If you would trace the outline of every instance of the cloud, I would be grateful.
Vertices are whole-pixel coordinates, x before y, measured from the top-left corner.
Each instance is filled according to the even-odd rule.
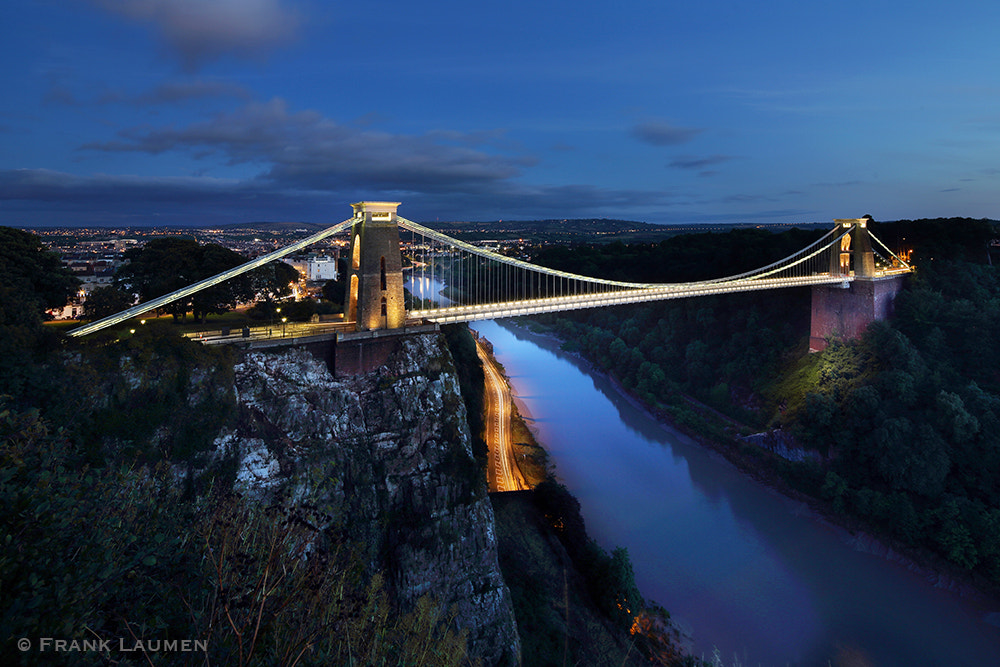
[[[113,198],[127,204],[138,202],[162,203],[175,200],[179,197],[189,203],[208,200],[221,193],[232,194],[240,182],[229,179],[196,178],[186,177],[166,177],[156,178],[100,174],[89,176],[82,176],[46,169],[15,169],[0,171],[0,201],[44,201],[52,203],[87,204],[106,201]]]
[[[232,98],[246,101],[253,98],[252,92],[242,85],[229,81],[196,78],[189,80],[177,80],[165,82],[148,91],[137,94],[127,94],[115,89],[106,89],[99,91],[89,100],[79,99],[71,95],[60,98],[58,87],[52,86],[45,100],[72,105],[85,104],[105,105],[110,104],[127,104],[141,107],[154,106],[165,104],[178,104],[197,99],[222,98]]]
[[[347,203],[369,198],[404,201],[403,215],[418,220],[451,219],[488,219],[654,215],[687,202],[686,196],[667,190],[612,189],[583,184],[529,185],[521,180],[525,169],[536,162],[533,156],[505,149],[503,131],[457,132],[434,131],[416,135],[399,134],[353,124],[340,124],[315,111],[292,111],[281,98],[264,103],[255,102],[189,125],[140,126],[121,130],[113,140],[81,146],[82,151],[186,154],[206,165],[196,176],[165,178],[96,174],[83,176],[47,170],[27,169],[0,171],[0,224],[15,224],[20,214],[44,224],[220,224],[261,220],[300,220],[337,222],[350,214]],[[207,176],[221,164],[251,166],[249,178],[212,178]]]
[[[283,0],[90,0],[97,6],[136,22],[152,24],[158,29],[166,43],[177,55],[186,71],[194,71],[204,64],[227,54],[254,59],[263,57],[295,38],[301,23],[300,15]]]
[[[654,120],[638,124],[632,128],[632,134],[641,141],[656,146],[666,146],[679,145],[688,142],[704,130],[700,128],[691,128],[679,127],[666,121],[658,121]]]
[[[43,97],[43,103],[48,104],[53,104],[73,106],[79,103],[72,91],[67,87],[63,85],[51,85]]]
[[[366,186],[405,191],[480,190],[493,183],[517,176],[521,168],[534,163],[534,158],[486,150],[483,146],[497,138],[495,133],[477,133],[433,132],[422,135],[404,135],[339,124],[314,111],[291,112],[283,99],[275,98],[265,103],[251,103],[234,112],[221,113],[209,120],[182,127],[141,127],[122,130],[116,140],[86,144],[80,148],[87,150],[159,154],[171,151],[188,152],[200,158],[221,157],[227,165],[261,164],[260,178],[287,187],[322,190],[347,186]]]
[[[44,169],[0,170],[0,224],[23,226],[23,220],[30,219],[37,225],[120,225],[148,226],[154,224],[197,225],[268,220],[331,220],[329,193],[286,192],[250,181],[201,177],[147,177],[99,174],[83,176]],[[338,220],[348,217],[349,211],[343,211]]]
[[[860,180],[850,180],[852,181],[830,182],[819,182],[811,184],[813,187],[828,188],[838,188],[858,186],[864,184],[864,182]]]
[[[226,97],[247,100],[252,99],[252,93],[245,87],[237,83],[214,80],[195,79],[188,81],[172,81],[166,82],[147,92],[134,97],[133,103],[143,105],[154,105],[166,103],[177,103],[200,98]]]
[[[0,170],[0,224],[22,226],[28,217],[34,225],[120,225],[148,226],[153,224],[200,225],[286,220],[336,223],[350,216],[349,202],[367,199],[402,200],[401,215],[416,220],[448,220],[530,218],[609,216],[641,215],[642,210],[659,213],[684,202],[681,195],[667,191],[618,190],[586,185],[530,186],[503,180],[477,192],[454,190],[404,192],[368,187],[342,186],[316,190],[302,190],[253,179],[243,180],[200,177],[162,178],[98,174],[82,176],[44,169]]]
[[[771,202],[776,201],[775,198],[769,196],[753,194],[733,194],[720,198],[718,201],[729,204],[733,203],[742,204],[761,202]]]
[[[668,166],[688,170],[702,170],[710,166],[723,163],[735,158],[733,156],[717,154],[712,156],[700,157],[687,155],[679,156],[670,162]],[[703,172],[703,174],[716,173],[716,172]]]

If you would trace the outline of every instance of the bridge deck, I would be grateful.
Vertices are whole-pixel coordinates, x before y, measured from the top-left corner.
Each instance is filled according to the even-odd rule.
[[[412,311],[411,316],[441,323],[461,322],[531,315],[552,312],[671,299],[802,286],[840,284],[845,287],[856,278],[851,275],[819,274],[805,277],[762,279],[716,283],[692,283],[601,293],[516,301],[503,303],[467,305]],[[907,271],[888,270],[873,279],[886,279]]]

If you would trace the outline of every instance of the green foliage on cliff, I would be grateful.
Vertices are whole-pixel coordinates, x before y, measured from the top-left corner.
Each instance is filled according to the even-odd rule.
[[[120,339],[111,333],[81,342],[65,342],[61,351],[54,350],[33,366],[32,381],[9,398],[16,405],[35,408],[51,423],[58,424],[72,443],[90,463],[98,465],[137,462],[153,464],[165,460],[181,465],[197,462],[223,425],[230,424],[235,416],[235,398],[232,387],[234,357],[231,350],[200,345],[177,335],[167,323],[152,323]]]
[[[20,664],[76,663],[82,654],[39,653],[36,641],[43,637],[77,640],[109,640],[110,652],[85,654],[87,661],[139,665],[147,656],[121,654],[119,644],[132,648],[136,640],[185,639],[205,642],[205,653],[155,653],[156,665],[201,663],[235,665],[356,665],[465,664],[465,636],[451,629],[451,616],[428,599],[421,600],[413,611],[403,614],[390,602],[379,576],[367,577],[365,559],[334,533],[317,528],[328,520],[305,505],[264,507],[231,495],[185,501],[164,471],[114,466],[90,468],[61,432],[52,430],[35,412],[18,412],[5,407],[0,412],[0,584],[4,594],[0,615],[0,646]],[[35,649],[17,653],[13,645],[17,638],[32,638]]]
[[[616,548],[609,554],[587,535],[579,503],[562,484],[549,480],[538,485],[533,492],[534,500],[549,526],[553,529],[586,581],[591,595],[602,612],[623,630],[629,628],[646,605],[637,587],[627,549],[620,547]]]
[[[523,663],[527,667],[556,667],[567,664],[606,665],[701,665],[700,661],[685,659],[679,647],[679,638],[664,610],[646,605],[635,586],[631,565],[626,549],[615,549],[610,555],[587,537],[577,502],[561,484],[547,480],[530,493],[493,494],[501,569],[510,589],[521,638]]]
[[[1000,583],[1000,378],[997,351],[1000,340],[1000,275],[994,268],[956,260],[936,260],[924,269],[898,297],[895,317],[890,322],[873,324],[861,341],[836,345],[799,363],[793,373],[806,379],[795,386],[779,385],[778,394],[789,407],[780,420],[805,444],[831,455],[829,471],[819,492],[834,503],[838,510],[863,519],[904,542],[934,550],[962,569],[975,570]]]
[[[477,354],[475,340],[466,324],[444,325],[441,329],[455,364],[459,380],[461,393],[466,406],[474,456],[481,469],[485,469],[487,457],[487,445],[484,437],[485,389],[485,379],[482,364]]]

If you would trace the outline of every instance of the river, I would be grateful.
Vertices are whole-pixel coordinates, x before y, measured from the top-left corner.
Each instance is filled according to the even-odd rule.
[[[555,463],[558,478],[579,499],[589,534],[605,547],[627,546],[641,592],[670,611],[675,622],[691,637],[693,653],[708,658],[717,648],[726,665],[861,667],[1000,666],[1000,626],[1000,605],[935,586],[930,577],[873,551],[844,530],[820,519],[801,503],[789,499],[743,475],[721,457],[660,423],[625,399],[603,375],[591,373],[586,364],[558,349],[558,344],[499,321],[470,324],[494,344],[494,352],[509,374],[516,403]]]

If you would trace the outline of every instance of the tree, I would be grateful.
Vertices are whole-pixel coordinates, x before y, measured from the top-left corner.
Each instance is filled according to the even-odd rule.
[[[146,301],[172,292],[245,263],[246,259],[242,255],[216,244],[199,245],[194,239],[174,238],[151,239],[144,247],[126,252],[128,263],[119,269],[115,277],[116,286],[137,294],[141,301]],[[238,303],[252,301],[260,292],[270,299],[290,292],[289,284],[297,280],[298,275],[294,268],[280,262],[274,262],[252,272],[237,276],[168,305],[163,308],[178,320],[191,311],[199,322],[208,313],[223,313],[235,307]]]
[[[94,320],[109,316],[127,309],[133,304],[133,297],[114,285],[95,288],[88,296],[84,304],[84,317]]]
[[[0,395],[9,394],[19,401],[24,400],[29,387],[45,379],[45,374],[38,371],[38,365],[46,352],[50,350],[57,336],[41,326],[45,308],[61,307],[78,288],[79,282],[61,263],[59,256],[45,249],[36,235],[15,229],[0,226],[0,360]]]
[[[327,280],[322,287],[322,294],[325,299],[333,303],[342,307],[345,303],[346,299],[346,280]]]
[[[39,313],[45,309],[63,307],[79,287],[79,280],[67,269],[63,267],[59,255],[44,248],[39,238],[33,234],[8,227],[0,227],[0,285],[19,291],[24,297],[37,302]]]
[[[255,298],[269,302],[278,301],[292,293],[291,285],[297,283],[300,277],[298,271],[290,265],[282,261],[273,261],[250,272],[249,275]]]

